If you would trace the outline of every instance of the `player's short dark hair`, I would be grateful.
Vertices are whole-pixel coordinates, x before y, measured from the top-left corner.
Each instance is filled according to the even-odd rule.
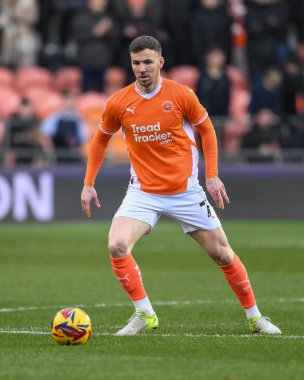
[[[160,42],[155,38],[151,36],[148,36],[144,35],[138,37],[133,40],[129,46],[129,53],[133,53],[131,52],[137,53],[143,50],[148,49],[153,50],[157,52],[161,55],[162,53],[162,48]]]

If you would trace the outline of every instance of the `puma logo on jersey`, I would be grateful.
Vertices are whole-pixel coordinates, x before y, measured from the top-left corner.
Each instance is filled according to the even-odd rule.
[[[131,112],[134,116],[135,114],[135,109],[136,107],[131,108],[127,107],[126,110],[127,112]]]

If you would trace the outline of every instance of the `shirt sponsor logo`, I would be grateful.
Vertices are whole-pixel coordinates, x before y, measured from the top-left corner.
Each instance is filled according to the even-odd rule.
[[[155,123],[157,124],[152,125],[142,126],[138,126],[135,124],[131,124],[132,132],[133,132],[133,136],[136,142],[153,142],[155,141],[161,143],[159,144],[164,144],[172,142],[172,138],[171,137],[172,133],[170,132],[165,133],[161,133],[161,127],[160,122]]]

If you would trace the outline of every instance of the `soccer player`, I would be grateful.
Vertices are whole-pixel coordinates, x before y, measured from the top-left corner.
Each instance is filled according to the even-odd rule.
[[[245,311],[251,332],[270,334],[281,334],[281,330],[260,314],[246,270],[240,259],[231,248],[218,218],[198,181],[198,160],[199,156],[194,137],[194,128],[200,133],[205,161],[206,188],[218,208],[222,209],[229,200],[224,185],[218,176],[217,157],[217,141],[213,125],[206,110],[200,103],[192,90],[173,81],[161,78],[160,71],[164,64],[161,46],[158,40],[149,36],[140,36],[132,41],[129,48],[132,68],[135,75],[136,81],[112,95],[105,106],[100,127],[92,141],[81,199],[83,211],[88,218],[91,214],[90,207],[91,200],[100,208],[98,197],[94,187],[94,182],[104,158],[107,146],[112,135],[122,127],[131,162],[131,178],[125,198],[114,216],[110,229],[108,243],[113,271],[134,304],[135,312],[125,326],[115,334],[119,336],[135,335],[144,330],[158,328],[158,319],[144,288],[140,270],[131,252],[136,242],[153,228],[162,214],[170,216],[179,222],[185,233],[192,237],[202,247],[221,269],[229,284]]]

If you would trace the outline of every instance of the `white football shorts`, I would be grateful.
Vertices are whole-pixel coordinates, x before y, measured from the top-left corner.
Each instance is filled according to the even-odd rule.
[[[130,184],[125,197],[121,205],[115,214],[113,219],[123,216],[142,221],[150,225],[151,229],[155,226],[161,215],[165,215],[178,221],[182,228],[185,234],[199,229],[210,230],[218,228],[221,224],[213,208],[208,201],[205,193],[201,186],[197,184],[191,188],[181,193],[172,195],[158,195],[144,192],[140,189],[135,187]]]

